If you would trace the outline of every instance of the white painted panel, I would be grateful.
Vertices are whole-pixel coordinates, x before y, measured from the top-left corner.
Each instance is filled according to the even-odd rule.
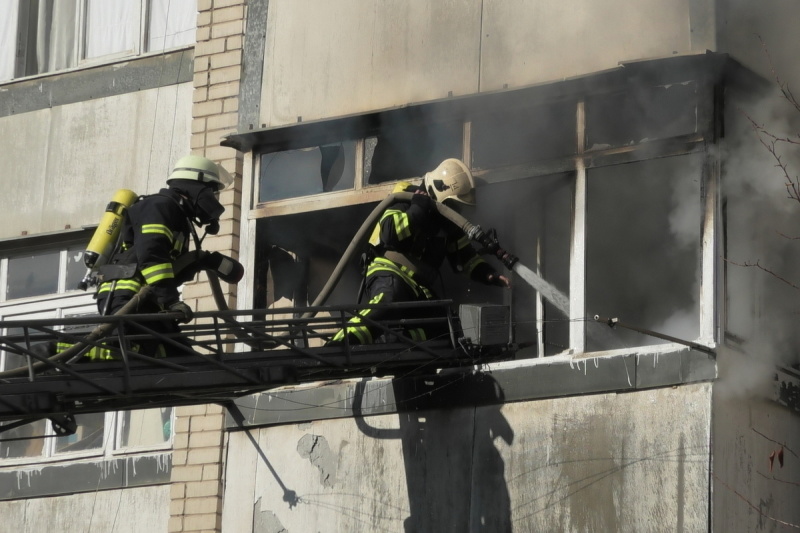
[[[58,531],[62,532],[149,533],[164,533],[168,531],[170,493],[170,485],[155,486],[117,490],[101,491],[49,498],[37,498],[15,501],[0,502],[1,531],[32,532]]]
[[[523,86],[615,68],[621,62],[706,51],[691,49],[690,0],[638,0],[634,2],[622,0],[486,0],[484,8],[481,55],[481,91]]]
[[[501,409],[488,407],[478,409],[475,437],[475,464],[484,464],[475,474],[476,479],[488,479],[487,463],[492,457],[499,477],[506,479],[504,485],[495,487],[476,484],[473,495],[473,523],[479,520],[498,524],[511,523],[514,531],[652,531],[657,522],[659,531],[705,531],[708,523],[708,467],[710,454],[711,384],[698,384],[626,394],[607,394],[542,401],[504,404]],[[495,499],[498,490],[507,491],[509,504],[503,509],[501,499],[493,506],[478,506],[477,502]]]
[[[156,192],[162,186],[174,161],[189,152],[192,93],[191,83],[138,92],[72,104],[0,118],[0,139],[4,140],[0,154],[0,168],[6,169],[2,181],[14,187],[5,187],[3,205],[14,206],[15,216],[4,218],[0,238],[19,236],[24,232],[31,235],[96,224],[113,192],[120,188],[128,188],[142,195]]]
[[[303,121],[345,115],[447,97],[450,91],[454,95],[475,93],[478,86],[480,19],[480,3],[473,0],[450,0],[446,2],[409,2],[405,0],[272,0],[269,4],[261,110],[263,123],[270,126],[294,123],[301,117]]]

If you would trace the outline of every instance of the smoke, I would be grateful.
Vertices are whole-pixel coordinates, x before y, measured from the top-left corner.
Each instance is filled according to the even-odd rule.
[[[773,365],[797,364],[796,346],[800,340],[796,324],[800,307],[800,291],[791,286],[800,284],[796,269],[800,256],[800,243],[796,239],[800,233],[796,229],[800,206],[796,200],[787,197],[785,173],[776,166],[777,160],[762,143],[753,122],[762,126],[766,132],[781,137],[797,137],[800,113],[781,97],[777,89],[757,98],[735,100],[736,108],[729,119],[723,170],[723,189],[725,196],[726,244],[725,250],[727,315],[726,330],[728,340],[739,344],[746,356],[729,358],[740,367],[721,377],[727,387],[749,389],[753,382],[772,378]],[[778,154],[795,177],[800,170],[800,145],[785,145],[778,148]],[[762,133],[761,139],[769,138]]]
[[[774,367],[768,360],[754,357],[749,353],[742,352],[722,346],[717,351],[719,374],[717,384],[714,390],[720,400],[727,401],[745,399],[754,397],[771,398],[774,394]]]

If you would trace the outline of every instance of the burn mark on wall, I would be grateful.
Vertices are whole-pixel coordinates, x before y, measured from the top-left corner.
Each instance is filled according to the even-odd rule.
[[[297,450],[301,457],[309,459],[312,465],[316,466],[320,472],[320,481],[323,486],[330,487],[334,487],[336,480],[336,474],[338,461],[336,456],[332,452],[325,438],[319,435],[305,434],[298,442]]]

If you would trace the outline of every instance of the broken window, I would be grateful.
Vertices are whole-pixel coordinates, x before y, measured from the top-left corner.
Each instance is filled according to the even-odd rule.
[[[593,169],[588,172],[587,189],[586,244],[586,309],[588,317],[618,318],[620,322],[686,340],[695,340],[699,334],[699,315],[701,239],[701,190],[703,153]],[[664,343],[661,339],[589,321],[587,328],[587,350],[592,351]]]
[[[495,229],[501,246],[519,258],[519,263],[531,272],[522,277],[518,273],[513,275],[493,257],[485,259],[512,280],[512,291],[510,295],[515,331],[515,341],[522,347],[519,357],[559,354],[569,348],[569,324],[568,315],[571,213],[573,182],[571,174],[559,174],[486,185],[477,190],[477,207],[463,213],[468,220],[483,227]],[[474,302],[495,301],[508,295],[494,287],[472,286],[468,292],[453,296]]]
[[[353,188],[355,176],[355,141],[345,141],[340,143],[286,151],[268,153],[261,156],[259,187],[259,202],[273,201]]]
[[[364,142],[364,183],[370,185],[391,181],[421,177],[427,172],[434,169],[444,160],[450,158],[462,158],[463,150],[463,127],[461,122],[429,123],[396,120],[391,123],[381,125],[380,131],[375,135],[366,138]]]
[[[650,87],[640,86],[631,91],[587,96],[586,101],[586,142],[587,150],[600,149],[630,145],[651,140],[695,133],[697,129],[698,86],[694,81],[663,86]]]
[[[476,169],[483,169],[531,163],[573,154],[576,152],[575,117],[575,102],[560,102],[544,106],[538,106],[515,108],[506,108],[483,113],[472,119],[471,147],[472,151],[472,166]]]

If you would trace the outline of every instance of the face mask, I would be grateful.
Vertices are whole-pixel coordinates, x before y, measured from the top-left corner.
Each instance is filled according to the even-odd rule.
[[[223,213],[225,209],[219,202],[217,197],[218,193],[211,187],[204,187],[197,196],[195,201],[194,210],[196,216],[202,224],[209,224],[218,220]]]

